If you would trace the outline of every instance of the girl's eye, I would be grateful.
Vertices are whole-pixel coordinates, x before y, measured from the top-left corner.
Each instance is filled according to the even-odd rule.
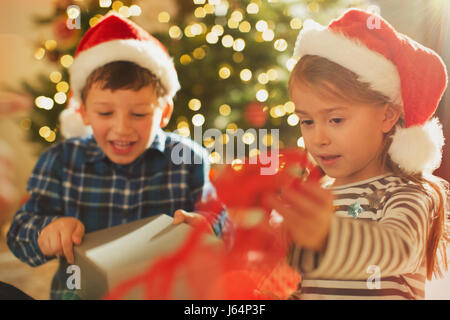
[[[342,118],[334,118],[330,120],[332,121],[330,122],[336,123],[334,124],[339,124],[343,122],[345,120]]]

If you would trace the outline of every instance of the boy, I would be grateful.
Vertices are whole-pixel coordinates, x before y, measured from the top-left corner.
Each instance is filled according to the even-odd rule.
[[[68,264],[73,263],[73,244],[80,244],[84,233],[106,228],[162,213],[175,215],[174,223],[186,222],[192,224],[206,221],[200,214],[183,212],[194,210],[195,201],[214,194],[214,190],[208,179],[208,167],[204,150],[199,146],[188,140],[160,130],[169,123],[173,108],[172,99],[179,87],[177,76],[172,61],[161,43],[131,21],[110,13],[95,26],[88,31],[79,44],[70,72],[73,98],[80,101],[80,114],[84,124],[91,126],[93,135],[85,138],[72,138],[51,148],[40,157],[28,184],[30,199],[15,215],[7,236],[8,246],[17,257],[32,266],[40,265],[57,256],[61,256],[60,265],[52,284],[51,299],[59,299],[72,296],[66,287]],[[171,149],[183,143],[182,151],[190,153],[190,158],[199,157],[203,160],[201,164],[174,164],[171,158]],[[215,234],[220,235],[227,220],[225,213],[212,224]]]

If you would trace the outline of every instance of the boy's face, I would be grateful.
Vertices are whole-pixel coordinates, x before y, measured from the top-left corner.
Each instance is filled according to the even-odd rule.
[[[94,83],[88,92],[85,103],[81,107],[81,115],[85,124],[92,127],[94,137],[102,150],[112,162],[119,164],[128,164],[133,162],[137,158],[150,146],[154,139],[156,132],[159,127],[164,127],[168,124],[173,109],[171,105],[161,106],[158,105],[158,98],[152,85],[144,87],[139,90],[121,89],[113,91],[109,89],[102,89],[99,83]]]
[[[383,148],[383,135],[390,127],[386,125],[383,112],[386,108],[338,101],[326,100],[316,94],[307,87],[300,83],[294,83],[291,88],[291,97],[296,107],[296,111],[300,118],[302,134],[305,142],[305,147],[328,176],[335,178],[335,185],[342,185],[367,179],[384,173],[384,168],[380,161],[380,155]]]

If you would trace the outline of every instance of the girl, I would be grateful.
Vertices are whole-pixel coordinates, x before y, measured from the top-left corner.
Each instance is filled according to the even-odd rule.
[[[383,19],[360,10],[351,9],[325,27],[317,25],[305,25],[296,43],[295,55],[299,59],[292,72],[289,84],[290,93],[301,121],[301,128],[306,148],[318,164],[332,180],[325,190],[313,185],[304,185],[302,195],[290,190],[282,190],[280,197],[270,197],[269,201],[275,210],[284,217],[284,224],[292,244],[289,256],[290,263],[302,272],[303,281],[292,298],[309,299],[424,299],[425,279],[440,273],[440,265],[447,269],[446,244],[448,240],[446,183],[430,173],[440,165],[443,140],[442,129],[436,119],[430,120],[447,85],[446,69],[440,58],[432,51],[396,31]],[[377,20],[376,28],[368,22]]]

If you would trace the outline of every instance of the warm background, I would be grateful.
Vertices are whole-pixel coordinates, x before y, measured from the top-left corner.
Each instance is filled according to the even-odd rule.
[[[14,204],[7,210],[0,211],[0,280],[15,285],[30,295],[38,299],[48,299],[51,278],[56,267],[55,261],[33,269],[17,260],[7,249],[4,238],[8,227],[8,221],[20,205],[25,195],[26,182],[45,141],[38,143],[29,142],[29,132],[23,128],[27,126],[24,121],[34,107],[32,101],[29,106],[25,103],[21,103],[22,112],[0,112],[0,157],[1,161],[0,174],[5,175],[12,183],[12,188],[0,185],[0,193],[8,194]],[[41,41],[52,38],[52,28],[37,27],[31,18],[37,15],[51,15],[57,1],[62,5],[70,1],[40,0],[0,0],[0,104],[8,98],[3,91],[9,88],[17,89],[21,80],[25,79],[37,86],[35,75],[53,68],[50,62],[35,59],[36,49]],[[450,59],[450,6],[447,0],[388,0],[370,1],[343,1],[333,1],[342,7],[354,4],[375,4],[379,6],[381,14],[400,31],[436,50],[444,59],[448,67]],[[148,0],[134,2],[140,5],[143,13],[134,20],[152,32],[165,32],[167,25],[158,21],[159,14],[164,11],[172,15],[176,13],[178,9],[176,0]],[[450,299],[450,275],[444,280],[429,282],[428,298]],[[449,140],[450,116],[450,100],[447,93],[438,111],[438,115],[444,126],[445,135]],[[448,145],[445,150],[442,165],[437,174],[450,181],[450,151]],[[326,3],[326,0],[318,1],[300,1],[308,4],[305,8],[315,11],[314,3]],[[330,11],[337,9],[331,6]]]

